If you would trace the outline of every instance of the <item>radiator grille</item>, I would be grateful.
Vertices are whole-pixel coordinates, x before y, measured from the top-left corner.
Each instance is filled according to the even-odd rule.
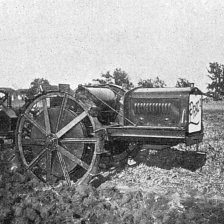
[[[171,103],[134,103],[134,110],[136,114],[149,113],[161,113],[165,114],[170,113],[171,107]]]

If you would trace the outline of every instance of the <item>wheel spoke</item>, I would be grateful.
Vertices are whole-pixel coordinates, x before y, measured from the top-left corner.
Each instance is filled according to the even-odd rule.
[[[62,171],[66,181],[67,181],[68,186],[72,186],[71,185],[69,174],[64,160],[60,152],[58,151],[57,150],[57,155],[59,159],[60,164],[62,169]]]
[[[97,139],[95,138],[83,138],[79,137],[81,138],[64,138],[59,141],[62,143],[96,143],[97,141]]]
[[[87,164],[77,157],[64,148],[64,145],[63,147],[59,145],[58,146],[58,150],[61,154],[65,156],[76,163],[82,167],[86,170],[90,169],[89,168],[89,165]]]
[[[44,146],[45,144],[45,140],[43,139],[23,139],[22,141],[22,145],[25,146],[33,145]]]
[[[46,172],[47,172],[46,176],[46,180],[47,182],[51,182],[51,178],[52,180],[51,176],[52,162],[52,154],[50,150],[48,149],[47,148],[46,157]]]
[[[64,127],[59,131],[56,134],[57,138],[59,138],[69,131],[71,129],[76,125],[87,116],[87,112],[85,111],[83,112],[79,115],[76,117]]]
[[[31,117],[27,114],[25,113],[24,112],[24,117],[32,124],[37,128],[45,135],[47,135],[47,133],[43,127],[39,124]]]
[[[46,132],[48,134],[52,133],[51,132],[50,124],[49,115],[48,111],[46,98],[42,99],[43,106],[44,116],[44,117]]]
[[[28,166],[27,169],[32,169],[36,163],[38,163],[43,157],[46,152],[47,149],[46,148],[42,150],[32,161]]]
[[[62,101],[62,106],[61,104],[60,110],[57,121],[56,127],[56,131],[55,132],[59,131],[58,130],[58,128],[60,124],[61,120],[63,116],[63,113],[65,109],[67,103],[68,95],[69,94],[65,94],[65,95]]]

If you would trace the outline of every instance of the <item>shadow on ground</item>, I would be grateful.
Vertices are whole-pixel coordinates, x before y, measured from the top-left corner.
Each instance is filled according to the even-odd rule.
[[[193,172],[203,167],[206,161],[206,154],[201,152],[191,151],[180,151],[176,149],[170,148],[165,148],[167,149],[157,150],[143,149],[138,153],[134,159],[138,164],[143,163],[151,167],[151,166],[155,166],[160,168],[169,170],[173,168],[183,168],[189,170]]]
[[[137,166],[142,163],[150,167],[157,167],[163,169],[169,170],[175,168],[181,168],[189,170],[193,172],[199,169],[202,169],[206,162],[206,154],[201,152],[191,151],[182,151],[172,148],[166,148],[159,150],[145,149],[141,149],[131,160],[131,166],[129,162],[124,164],[123,162],[119,165],[115,167],[112,167],[108,170],[101,170],[100,176],[99,174],[96,179],[94,179],[92,183],[96,187],[109,180],[117,173],[121,172],[127,165],[132,167]]]

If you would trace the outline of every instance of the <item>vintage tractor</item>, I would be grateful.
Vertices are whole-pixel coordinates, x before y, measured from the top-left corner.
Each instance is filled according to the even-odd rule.
[[[194,87],[184,88],[144,88],[138,87],[126,92],[118,86],[112,85],[96,85],[84,86],[80,85],[75,91],[70,90],[69,85],[60,84],[57,91],[51,91],[45,92],[37,96],[33,101],[26,105],[25,109],[19,116],[15,133],[15,138],[16,148],[23,166],[42,181],[51,183],[60,180],[66,180],[69,185],[72,183],[79,184],[85,182],[89,182],[93,176],[97,175],[99,163],[107,163],[107,158],[120,158],[128,156],[127,150],[129,145],[134,146],[139,146],[143,144],[147,144],[170,147],[182,143],[189,145],[201,143],[203,136],[202,111],[202,93],[199,89]]]

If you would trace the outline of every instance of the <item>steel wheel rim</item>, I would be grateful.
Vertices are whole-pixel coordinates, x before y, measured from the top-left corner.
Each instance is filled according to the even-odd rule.
[[[92,126],[94,132],[94,123],[89,115],[75,99],[75,98],[66,93],[56,92],[51,92],[38,97],[30,104],[29,104],[24,113],[20,117],[18,122],[16,138],[17,149],[18,149],[22,163],[26,169],[31,171],[36,176],[37,176],[33,169],[41,161],[45,158],[45,168],[40,168],[46,171],[45,175],[46,177],[41,180],[45,182],[50,182],[53,172],[52,163],[52,156],[56,156],[60,164],[63,177],[70,186],[71,184],[70,177],[74,177],[74,170],[68,169],[68,166],[64,162],[69,159],[78,166],[85,170],[81,176],[81,177],[75,180],[75,184],[80,184],[89,178],[87,177],[94,175],[93,170],[97,165],[98,160],[97,147],[97,139],[85,133],[84,121],[88,121]],[[31,143],[35,144],[35,140],[32,137],[32,130],[37,129],[45,137],[38,144],[42,144],[41,151],[38,152],[36,157],[34,156],[33,147],[31,148],[33,158],[30,161],[25,153],[24,143],[28,135],[24,137],[25,127],[26,124],[31,124]],[[79,144],[83,144],[83,150],[91,150],[91,161],[86,162],[84,158],[86,154],[82,157],[77,157],[67,149],[66,144],[70,141],[70,145]],[[58,116],[56,126],[56,130],[52,132],[51,115],[52,111],[51,102],[50,100],[50,107],[47,106],[48,102],[47,99],[54,99],[54,97],[61,100],[60,108],[58,110]],[[40,101],[42,104],[42,108],[37,116],[44,117],[44,124],[37,119],[31,116],[32,110]],[[64,137],[78,127],[83,130],[83,136],[69,138]],[[62,119],[61,111],[63,113],[69,113],[72,118],[70,121],[60,127],[60,123]],[[79,110],[82,111],[78,114],[71,110],[71,108],[65,108],[69,105],[71,107],[76,105],[75,110]],[[69,100],[71,104],[67,104]],[[50,160],[51,162],[46,162]]]

